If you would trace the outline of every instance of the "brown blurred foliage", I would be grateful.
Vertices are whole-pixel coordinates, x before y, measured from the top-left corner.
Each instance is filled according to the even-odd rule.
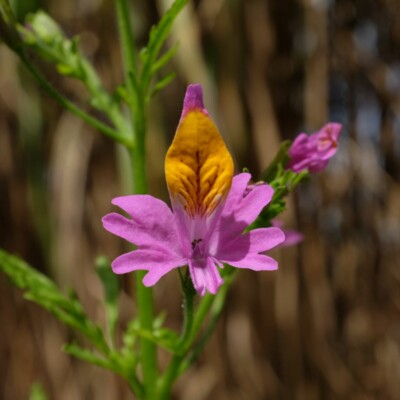
[[[400,399],[400,9],[398,0],[249,0],[245,1],[201,0],[191,3],[175,24],[170,43],[180,40],[180,50],[169,69],[178,71],[177,80],[154,100],[149,116],[148,167],[151,194],[167,199],[163,173],[163,158],[178,121],[184,88],[188,82],[200,82],[204,85],[206,105],[218,124],[236,160],[237,170],[247,166],[255,176],[269,164],[282,139],[292,138],[300,131],[314,132],[330,119],[344,124],[339,152],[325,173],[313,177],[290,201],[285,223],[302,231],[306,238],[300,246],[275,251],[281,270],[271,273],[241,272],[229,296],[227,306],[216,332],[197,364],[176,385],[175,398],[184,400],[339,399]],[[94,271],[94,258],[99,255],[115,256],[122,251],[123,242],[102,231],[100,217],[111,210],[110,199],[124,191],[119,172],[124,163],[121,151],[108,140],[65,111],[43,92],[4,45],[0,46],[0,245],[53,277],[64,288],[75,287],[90,315],[101,322],[105,319],[100,304],[101,288]],[[71,333],[38,307],[22,299],[21,293],[0,275],[0,400],[27,400],[31,383],[40,381],[51,399],[131,399],[127,386],[110,373],[75,360],[59,351],[62,344],[72,340]],[[121,82],[122,74],[112,0],[34,1],[18,3],[21,14],[40,5],[61,24],[69,35],[80,34],[84,48],[110,89]],[[155,288],[157,309],[167,308],[169,325],[179,327],[181,320],[179,278],[172,273]],[[167,1],[132,1],[132,14],[138,46],[145,44],[149,28],[158,19]],[[59,77],[49,65],[40,66],[52,82],[77,103],[86,104],[82,87]],[[121,297],[122,325],[134,314],[135,306],[130,294],[129,277],[122,277],[125,291]]]

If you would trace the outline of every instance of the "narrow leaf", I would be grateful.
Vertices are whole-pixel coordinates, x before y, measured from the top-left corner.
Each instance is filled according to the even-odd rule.
[[[160,50],[169,34],[174,21],[188,1],[189,0],[175,0],[174,2],[167,12],[163,15],[158,24],[151,29],[150,36],[147,46],[141,53],[141,57],[143,65],[142,76],[142,83],[145,93],[149,85],[152,74],[152,68],[156,61]]]
[[[152,89],[151,97],[152,97],[161,90],[163,89],[175,78],[176,74],[174,71],[163,78],[155,85],[153,91]]]

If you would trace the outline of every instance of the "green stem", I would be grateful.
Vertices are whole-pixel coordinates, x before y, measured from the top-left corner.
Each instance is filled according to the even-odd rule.
[[[123,60],[126,87],[129,99],[129,105],[131,109],[131,117],[133,118],[142,110],[138,110],[138,103],[140,103],[140,94],[138,90],[137,79],[137,59],[134,42],[133,32],[130,19],[130,12],[128,4],[126,0],[116,0],[116,7],[119,32],[121,40],[121,48]]]
[[[224,276],[225,282],[216,295],[207,294],[201,301],[199,306],[195,314],[193,312],[193,302],[195,293],[192,287],[185,285],[185,281],[182,282],[185,296],[184,309],[184,317],[185,315],[184,325],[178,348],[178,353],[173,356],[171,361],[159,384],[158,400],[168,400],[172,386],[177,377],[183,373],[196,359],[198,355],[203,349],[215,328],[223,309],[228,291],[233,281],[235,272],[233,268],[227,266]],[[206,318],[210,311],[211,307],[210,321],[198,343],[195,346],[189,354],[189,352]]]
[[[128,76],[130,74],[135,77],[136,75],[136,58],[134,40],[133,33],[131,25],[129,8],[128,4],[126,0],[117,0],[116,3],[117,16],[119,31],[121,39],[121,43],[124,63],[127,84],[130,80]]]
[[[133,138],[133,145],[130,151],[132,167],[132,183],[133,193],[138,194],[143,194],[147,192],[145,141],[146,132],[145,111],[143,101],[140,101],[140,94],[135,89],[134,81],[136,78],[136,56],[134,50],[134,42],[129,14],[129,8],[126,0],[116,0],[117,19],[121,41],[125,78],[128,93],[131,100],[130,107]],[[146,399],[153,400],[155,395],[157,375],[157,356],[155,344],[142,336],[140,344],[140,358],[143,376],[143,381]],[[138,313],[141,329],[151,331],[153,330],[153,318],[154,318],[152,290],[144,286],[142,282],[145,272],[139,270],[136,274],[136,293]]]
[[[208,314],[211,307],[214,302],[216,297],[210,294],[206,294],[201,301],[195,313],[194,320],[190,334],[187,342],[190,346],[195,339],[198,333],[202,326],[204,321]]]
[[[277,172],[279,166],[281,163],[283,167],[288,163],[289,159],[288,152],[291,144],[292,143],[288,140],[281,143],[280,147],[276,155],[273,160],[267,168],[261,175],[261,180],[269,183],[273,180]]]
[[[194,299],[196,292],[194,291],[190,276],[186,276],[186,278],[182,279],[182,283],[184,295],[184,322],[181,336],[179,342],[178,349],[182,349],[180,353],[173,356],[159,384],[158,400],[165,400],[169,398],[172,386],[178,374],[181,363],[185,356],[186,352],[185,350],[191,335],[194,318]]]
[[[131,153],[133,194],[143,194],[147,193],[147,184],[145,164],[146,164],[145,141],[146,126],[145,121],[144,108],[140,108],[135,116],[134,123],[134,145]],[[143,381],[147,400],[152,400],[155,398],[157,375],[157,353],[155,343],[143,337],[141,339],[141,361],[143,376]],[[136,293],[138,313],[140,324],[142,329],[149,331],[153,331],[154,307],[152,289],[144,286],[142,282],[146,271],[138,271],[136,274]]]
[[[228,292],[233,280],[231,275],[229,278],[225,280],[227,282],[219,289],[218,294],[214,296],[213,302],[210,303],[209,301],[206,303],[208,307],[212,306],[210,314],[210,320],[202,336],[191,352],[190,352],[180,364],[177,374],[180,375],[187,370],[190,366],[197,358],[204,348],[215,329],[224,308],[225,303]],[[203,314],[201,315],[202,321],[204,320]]]

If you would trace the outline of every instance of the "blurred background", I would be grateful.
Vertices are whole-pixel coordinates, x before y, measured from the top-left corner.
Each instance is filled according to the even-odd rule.
[[[172,84],[154,99],[149,113],[148,172],[151,194],[167,200],[162,161],[178,122],[186,85],[191,82],[203,83],[206,104],[234,156],[237,170],[247,167],[255,177],[269,164],[283,139],[292,139],[301,131],[312,133],[328,120],[344,124],[338,152],[325,172],[314,176],[289,199],[284,226],[302,231],[306,239],[299,246],[277,250],[272,254],[281,262],[279,271],[268,273],[241,272],[228,297],[227,306],[217,330],[197,364],[175,385],[175,399],[193,400],[346,399],[359,400],[400,399],[400,5],[398,0],[200,0],[191,2],[175,24],[169,43],[180,42],[179,50],[168,70],[178,72]],[[119,147],[60,107],[42,91],[6,46],[0,45],[0,246],[18,255],[57,281],[64,290],[75,287],[89,314],[100,323],[105,320],[101,305],[102,289],[94,270],[94,259],[101,254],[113,258],[123,251],[124,242],[103,231],[100,218],[111,210],[110,198],[124,193],[123,160]],[[1,275],[0,280],[0,400],[27,400],[32,383],[40,382],[51,399],[132,399],[126,384],[108,372],[76,360],[60,351],[62,345],[74,336],[51,316],[30,302]],[[93,62],[110,91],[123,80],[112,0],[73,0],[62,2],[46,0],[13,0],[19,18],[41,7],[57,20],[69,36],[80,35],[84,52]],[[181,321],[181,298],[178,275],[170,274],[155,287],[157,309],[167,308],[169,326],[179,328]],[[166,0],[131,1],[137,46],[145,45],[150,28],[169,4]],[[70,79],[60,78],[50,65],[38,63],[41,70],[65,94],[79,104],[86,105],[84,88]],[[121,277],[121,328],[136,311],[129,277]],[[167,355],[160,354],[162,364]]]

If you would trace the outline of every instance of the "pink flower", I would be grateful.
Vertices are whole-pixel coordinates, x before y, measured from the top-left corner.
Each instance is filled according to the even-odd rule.
[[[278,219],[274,219],[271,221],[272,225],[272,226],[276,227],[281,228],[284,233],[285,237],[285,238],[284,242],[279,245],[279,247],[287,247],[299,244],[300,243],[304,240],[304,238],[303,234],[297,231],[283,228],[283,221],[282,221]]]
[[[232,160],[217,129],[204,108],[202,100],[202,90],[200,85],[190,85],[187,90],[181,119],[173,142],[167,154],[165,165],[167,182],[173,211],[162,201],[149,195],[134,195],[115,198],[111,202],[129,214],[129,219],[117,213],[108,214],[103,219],[103,224],[106,230],[136,245],[137,249],[116,258],[112,263],[113,271],[118,274],[139,270],[148,270],[143,280],[144,285],[152,286],[164,275],[173,269],[187,265],[195,288],[201,296],[208,292],[215,294],[223,281],[218,270],[226,263],[238,268],[246,268],[258,271],[275,269],[279,266],[274,259],[262,253],[276,246],[284,241],[284,233],[278,228],[262,228],[243,233],[246,228],[255,220],[263,208],[271,201],[273,189],[266,184],[258,185],[249,193],[245,192],[251,176],[245,172],[234,177]]]
[[[335,123],[328,123],[319,131],[313,134],[309,135],[302,133],[298,135],[290,147],[289,152],[290,160],[286,167],[297,173],[306,169],[313,173],[322,171],[327,165],[329,160],[337,152],[338,142],[342,128],[341,124]]]

